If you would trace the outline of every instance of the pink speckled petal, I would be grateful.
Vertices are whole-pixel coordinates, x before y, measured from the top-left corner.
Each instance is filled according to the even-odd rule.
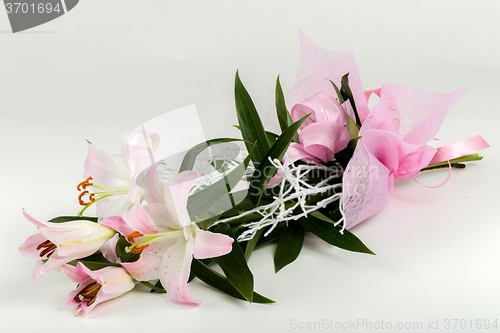
[[[126,269],[129,274],[139,281],[143,281],[154,280],[159,278],[159,268],[162,258],[159,256],[143,252],[141,255],[139,260],[135,262],[131,263],[122,263],[122,266]]]
[[[202,302],[193,300],[190,296],[187,284],[190,272],[191,264],[193,257],[194,247],[193,240],[190,236],[186,242],[184,239],[179,239],[170,247],[163,257],[160,267],[160,280],[163,286],[167,291],[167,295],[170,301],[180,303],[200,304]]]
[[[116,233],[113,237],[104,243],[100,249],[101,252],[105,258],[109,261],[113,263],[118,263],[118,257],[116,251],[116,246],[119,239],[120,234]]]

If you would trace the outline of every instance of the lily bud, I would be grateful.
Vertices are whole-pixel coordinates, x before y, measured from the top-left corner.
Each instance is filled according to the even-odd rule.
[[[104,243],[113,237],[116,232],[112,229],[95,222],[83,220],[72,221],[61,223],[53,223],[40,220],[23,211],[24,216],[31,222],[38,227],[38,233],[32,236],[22,245],[19,248],[20,253],[27,257],[39,260],[35,267],[33,275],[34,279],[52,269],[67,263],[73,260],[86,257],[94,253],[102,247]]]

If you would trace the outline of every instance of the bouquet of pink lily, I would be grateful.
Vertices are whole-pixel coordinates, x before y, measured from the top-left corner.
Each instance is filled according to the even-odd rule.
[[[76,306],[76,314],[89,312],[99,303],[119,296],[133,289],[139,281],[153,292],[165,293],[172,302],[200,304],[190,296],[187,284],[194,277],[229,295],[249,302],[275,303],[253,290],[253,276],[247,264],[253,250],[270,242],[277,242],[274,260],[276,272],[295,260],[300,252],[307,231],[332,245],[350,251],[373,254],[349,229],[378,212],[391,197],[395,179],[414,178],[423,171],[438,168],[449,168],[447,182],[453,168],[465,168],[464,162],[481,160],[475,152],[489,146],[480,136],[437,149],[426,145],[437,133],[448,109],[467,89],[448,94],[435,93],[400,85],[385,85],[380,89],[364,92],[352,53],[327,51],[317,48],[301,33],[301,66],[294,86],[285,97],[278,78],[276,86],[276,113],[281,134],[265,129],[252,101],[237,73],[235,83],[236,110],[242,139],[220,138],[200,143],[186,152],[179,167],[174,170],[155,155],[160,144],[159,135],[142,130],[131,131],[123,137],[121,156],[113,156],[89,143],[83,183],[78,184],[79,202],[85,208],[76,216],[60,216],[45,222],[23,211],[24,216],[37,227],[37,232],[20,247],[21,254],[36,260],[34,279],[57,267],[79,286],[70,293],[65,304]],[[373,93],[380,97],[378,104],[370,111],[367,101]],[[84,216],[86,208],[96,205],[96,216]],[[212,264],[219,265],[224,275],[210,268]],[[293,105],[289,113],[286,104]]]

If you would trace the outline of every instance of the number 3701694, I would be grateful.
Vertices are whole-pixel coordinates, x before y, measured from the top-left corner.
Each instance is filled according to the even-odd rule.
[[[31,4],[25,3],[4,3],[8,14],[15,13],[25,13],[23,14],[31,13],[35,14],[36,13],[41,14],[45,13],[49,14],[53,12],[60,13],[62,10],[59,3],[54,5],[50,3],[40,3],[36,4],[32,3]]]

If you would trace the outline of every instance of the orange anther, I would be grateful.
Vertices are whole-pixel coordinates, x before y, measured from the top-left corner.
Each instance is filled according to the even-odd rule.
[[[95,193],[93,193],[89,195],[89,198],[91,202],[95,202],[95,197],[94,199]]]
[[[85,181],[83,181],[77,185],[77,190],[80,191],[81,191],[80,187],[82,187],[82,189],[84,189],[88,186],[92,186],[94,184],[89,182],[94,179],[92,177],[88,177]]]
[[[78,197],[79,203],[79,204],[83,206],[85,206],[88,204],[86,203],[82,200],[83,195],[88,194],[86,193],[90,193],[87,191],[83,191],[83,193],[82,191]]]
[[[126,237],[129,243],[135,243],[135,238],[142,237],[143,235],[143,234],[137,231],[135,231],[127,236]]]
[[[135,254],[140,254],[143,250],[149,246],[149,244],[144,244],[146,245],[138,246],[137,246],[131,249],[131,252]]]

